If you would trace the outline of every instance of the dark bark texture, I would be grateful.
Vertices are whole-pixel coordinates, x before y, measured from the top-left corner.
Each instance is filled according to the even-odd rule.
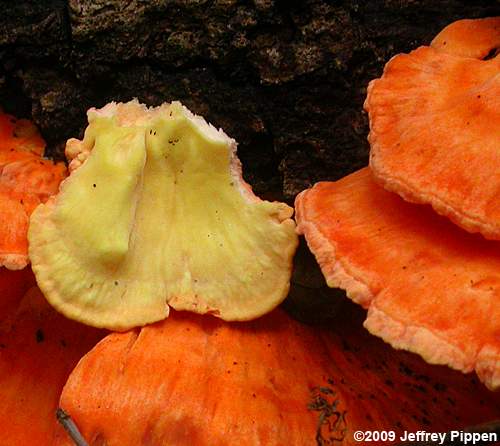
[[[237,140],[246,178],[257,193],[266,197],[291,200],[296,193],[317,181],[337,179],[368,163],[367,120],[362,108],[368,81],[380,75],[384,64],[391,56],[428,43],[443,26],[459,18],[499,15],[500,5],[496,0],[386,0],[382,1],[272,0],[79,0],[3,1],[0,22],[0,102],[7,111],[34,119],[48,142],[48,155],[61,158],[67,137],[81,136],[86,124],[85,110],[92,106],[101,106],[112,100],[125,101],[135,97],[151,106],[177,99]]]

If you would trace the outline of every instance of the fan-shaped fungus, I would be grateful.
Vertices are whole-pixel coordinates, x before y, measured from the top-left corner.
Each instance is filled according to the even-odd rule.
[[[163,319],[168,316],[168,306],[200,313],[211,313],[227,320],[243,320],[258,317],[278,305],[288,293],[292,257],[298,243],[291,208],[284,203],[260,201],[243,179],[234,141],[176,102],[149,109],[135,101],[124,104],[112,103],[100,110],[91,109],[88,114],[89,124],[82,141],[69,140],[66,149],[72,173],[62,185],[59,194],[33,213],[29,232],[30,255],[38,283],[50,303],[67,316],[91,325],[121,330]]]
[[[435,210],[470,232],[480,232],[488,239],[500,239],[500,113],[500,56],[487,60],[460,57],[428,47],[421,47],[408,54],[401,54],[391,59],[385,67],[383,76],[369,84],[365,107],[370,117],[370,165],[377,180],[390,190],[413,202],[431,204]]]
[[[304,234],[310,248],[315,255],[330,286],[344,288],[351,299],[369,310],[365,325],[370,332],[381,337],[395,347],[410,350],[423,356],[426,361],[437,364],[445,364],[464,372],[476,371],[480,379],[491,389],[500,388],[500,242],[487,241],[478,235],[469,234],[432,212],[430,208],[407,203],[394,194],[386,191],[373,181],[370,170],[365,168],[339,181],[318,183],[314,187],[299,194],[296,200],[296,216],[299,232]]]
[[[498,398],[479,384],[452,370],[428,365],[415,355],[394,350],[362,329],[360,316],[353,305],[347,305],[333,333],[307,327],[294,321],[279,310],[252,322],[229,323],[192,314],[174,312],[168,320],[135,331],[110,334],[82,359],[69,378],[61,397],[61,407],[72,417],[89,445],[152,446],[168,445],[185,446],[267,446],[329,444],[356,445],[353,434],[356,430],[392,430],[399,436],[406,430],[415,432],[423,427],[438,432],[491,420],[498,416],[500,410]],[[55,445],[72,445],[70,438],[62,433]],[[373,444],[389,444],[387,437]]]

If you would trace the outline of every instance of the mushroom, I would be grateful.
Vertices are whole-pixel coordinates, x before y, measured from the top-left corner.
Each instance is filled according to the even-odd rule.
[[[406,200],[417,203],[429,203],[439,213],[448,217],[455,223],[470,232],[479,232],[489,239],[500,239],[500,137],[500,56],[486,61],[446,53],[431,47],[421,47],[408,54],[397,55],[387,63],[382,77],[370,82],[365,105],[370,121],[370,165],[376,178],[386,189],[398,193]]]
[[[46,201],[49,196],[57,192],[59,184],[65,175],[66,169],[63,163],[55,164],[48,160],[42,159],[45,144],[34,125],[26,120],[19,120],[7,114],[0,112],[0,220],[2,227],[0,234],[0,267],[4,266],[9,269],[22,269],[29,263],[27,235],[30,215],[38,204]]]
[[[352,434],[357,430],[393,431],[399,437],[405,430],[415,432],[424,426],[430,431],[441,432],[495,419],[499,412],[498,398],[477,382],[449,369],[428,365],[417,356],[394,350],[362,329],[359,310],[348,302],[333,332],[305,326],[293,320],[279,309],[257,320],[243,323],[230,323],[185,312],[173,311],[168,320],[125,333],[111,333],[81,360],[70,376],[62,392],[60,406],[72,419],[89,445],[152,446],[168,445],[189,446],[263,445],[268,446],[286,445],[301,446],[336,444],[357,445]],[[72,445],[70,438],[61,432],[53,446]]]
[[[480,19],[465,19],[454,22],[444,28],[431,42],[431,46],[442,51],[459,56],[483,59],[487,57],[496,55],[500,45],[500,17],[489,17]]]
[[[1,389],[0,422],[1,442],[2,446],[32,445],[51,445],[57,428],[55,415],[61,391],[68,376],[81,357],[95,345],[104,334],[101,330],[85,326],[69,320],[60,315],[50,307],[37,288],[32,288],[24,297],[0,322],[0,381]]]
[[[168,316],[169,305],[176,309],[212,314],[227,320],[245,320],[255,318],[275,308],[287,295],[294,251],[298,242],[292,217],[293,209],[284,203],[263,201],[253,194],[249,185],[243,180],[240,163],[236,156],[236,142],[177,102],[149,109],[135,100],[124,104],[111,103],[99,110],[91,109],[88,113],[89,125],[82,140],[69,139],[66,150],[72,174],[62,183],[60,193],[34,212],[29,229],[30,256],[38,284],[51,304],[66,316],[94,326],[122,330],[160,320]]]
[[[477,234],[469,234],[433,212],[430,208],[410,204],[376,184],[369,169],[365,168],[336,182],[322,182],[299,194],[296,199],[296,217],[299,233],[304,234],[310,248],[315,255],[329,286],[343,288],[351,299],[369,310],[364,326],[372,333],[379,336],[396,348],[405,349],[419,354],[427,361],[434,364],[445,364],[463,372],[476,371],[480,379],[491,389],[500,388],[500,339],[498,335],[500,324],[500,242],[487,241]]]

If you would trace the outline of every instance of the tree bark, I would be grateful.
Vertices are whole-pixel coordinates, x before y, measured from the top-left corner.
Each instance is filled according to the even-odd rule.
[[[152,106],[165,101],[180,100],[194,112],[201,115],[237,140],[246,178],[263,197],[291,200],[301,190],[320,180],[335,180],[368,163],[367,120],[362,108],[368,81],[381,75],[384,64],[391,56],[428,43],[445,25],[459,18],[499,15],[500,4],[493,0],[387,0],[383,1],[263,0],[59,0],[4,2],[0,19],[0,102],[7,111],[34,119],[48,142],[48,155],[61,159],[66,138],[81,136],[86,124],[85,111],[92,106],[100,107],[112,100],[125,101],[135,97]]]

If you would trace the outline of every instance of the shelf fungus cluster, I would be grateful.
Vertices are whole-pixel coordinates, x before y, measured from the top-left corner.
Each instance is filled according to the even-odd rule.
[[[448,26],[435,38],[430,47],[421,47],[408,54],[397,55],[388,62],[381,78],[370,82],[365,106],[370,120],[370,166],[335,183],[319,183],[296,198],[296,217],[299,233],[304,234],[311,249],[315,254],[329,285],[345,289],[351,299],[368,309],[365,327],[394,346],[418,353],[431,363],[445,364],[464,372],[476,371],[480,379],[491,389],[500,389],[500,59],[497,52],[500,41],[500,17],[476,21],[460,21]]]
[[[355,444],[354,431],[416,432],[423,427],[431,433],[463,428],[499,417],[499,398],[479,382],[447,367],[434,367],[415,355],[393,349],[364,330],[361,325],[394,347],[418,353],[429,363],[446,365],[462,372],[474,372],[491,391],[500,387],[500,58],[500,18],[459,21],[448,26],[427,46],[392,58],[380,79],[371,81],[365,105],[370,121],[370,166],[335,182],[321,182],[296,196],[296,225],[291,206],[260,200],[243,179],[235,141],[177,102],[149,109],[136,100],[88,111],[89,124],[82,140],[68,140],[69,177],[64,166],[42,159],[44,142],[30,123],[0,114],[0,284],[0,382],[3,388],[0,421],[2,444],[73,444],[54,418],[57,407],[73,438],[84,438],[89,445],[266,445]],[[277,307],[288,293],[298,234],[303,234],[330,287],[343,288],[367,313],[346,300],[339,302],[339,316],[329,329],[301,325]],[[107,333],[101,327],[123,333]]]
[[[19,119],[0,111],[0,218],[2,225],[0,232],[0,266],[12,270],[22,269],[28,265],[28,242],[27,237],[30,215],[39,204],[48,200],[49,196],[56,193],[60,183],[66,175],[66,168],[63,163],[54,164],[51,160],[43,159],[45,143],[35,127],[30,121]]]
[[[88,113],[89,125],[82,140],[69,139],[66,150],[71,174],[62,184],[59,193],[34,212],[29,229],[30,255],[37,281],[49,302],[66,316],[94,326],[123,330],[163,319],[168,316],[169,308],[212,314],[227,320],[247,320],[260,316],[277,306],[287,296],[293,256],[297,245],[292,208],[283,203],[262,201],[253,194],[249,185],[243,180],[240,163],[236,156],[236,143],[221,130],[217,130],[177,102],[150,109],[135,101],[123,104],[112,103],[99,110],[91,109]]]

